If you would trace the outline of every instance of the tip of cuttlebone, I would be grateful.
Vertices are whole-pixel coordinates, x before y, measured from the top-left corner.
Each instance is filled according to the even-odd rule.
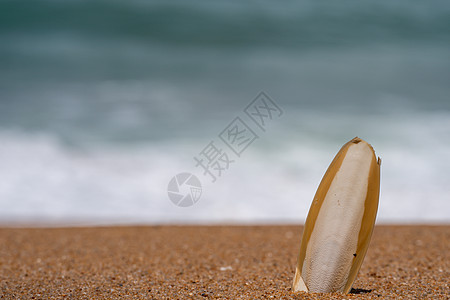
[[[359,137],[356,137],[352,139],[351,142],[357,144],[362,141]]]
[[[296,273],[294,278],[293,291],[296,292],[305,291],[303,292],[308,292],[308,289],[303,279],[298,270],[296,270]]]

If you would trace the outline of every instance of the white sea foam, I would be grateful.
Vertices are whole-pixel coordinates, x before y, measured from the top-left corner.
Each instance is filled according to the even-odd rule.
[[[277,128],[256,142],[214,183],[196,167],[193,158],[206,144],[207,139],[199,141],[167,141],[156,143],[138,143],[132,145],[100,144],[76,148],[67,146],[53,136],[46,134],[35,134],[6,130],[0,131],[0,221],[7,222],[108,223],[238,222],[301,222],[305,220],[313,196],[323,174],[334,155],[345,142],[353,137],[353,132],[361,132],[360,137],[373,144],[377,155],[382,157],[381,193],[378,222],[450,222],[450,171],[450,117],[443,114],[365,116],[365,125],[349,130],[345,140],[340,138],[325,140],[321,133],[302,130],[302,123],[312,121],[316,116],[309,111],[296,125],[290,123],[281,129]],[[181,172],[192,172],[198,176],[204,186],[200,201],[194,206],[181,209],[168,200],[167,185],[172,176]],[[331,115],[328,119],[330,131],[335,120]],[[350,119],[349,124],[359,121]]]

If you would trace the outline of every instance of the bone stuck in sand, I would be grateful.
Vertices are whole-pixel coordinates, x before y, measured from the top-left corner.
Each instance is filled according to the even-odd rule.
[[[294,292],[300,291],[325,293],[332,292],[349,292],[365,257],[373,230],[377,213],[380,183],[380,170],[381,160],[376,158],[373,148],[366,142],[356,137],[344,145],[331,163],[320,184],[311,205],[305,225],[293,285]]]

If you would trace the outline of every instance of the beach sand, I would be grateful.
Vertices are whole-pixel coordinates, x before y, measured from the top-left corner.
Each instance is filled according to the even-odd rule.
[[[0,229],[0,299],[7,299],[332,299],[448,299],[450,295],[450,226],[377,226],[364,262],[350,294],[321,294],[293,293],[291,289],[302,230],[302,226],[150,226],[146,227],[51,228],[30,229],[8,228]]]

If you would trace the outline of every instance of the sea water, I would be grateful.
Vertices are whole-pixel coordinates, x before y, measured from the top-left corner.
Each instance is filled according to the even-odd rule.
[[[28,222],[65,224],[136,223],[304,222],[316,188],[331,160],[344,143],[357,135],[372,144],[382,160],[379,222],[450,222],[450,5],[448,1],[379,1],[375,3],[346,1],[153,1],[41,1],[1,1],[0,6],[0,223]],[[193,173],[201,182],[201,196],[195,204],[186,208],[175,206],[168,197],[168,182],[181,172]],[[238,116],[258,137],[237,156],[220,138],[220,134]],[[214,181],[195,161],[211,141],[233,161]],[[245,113],[245,109],[262,90],[281,110],[262,129]]]

